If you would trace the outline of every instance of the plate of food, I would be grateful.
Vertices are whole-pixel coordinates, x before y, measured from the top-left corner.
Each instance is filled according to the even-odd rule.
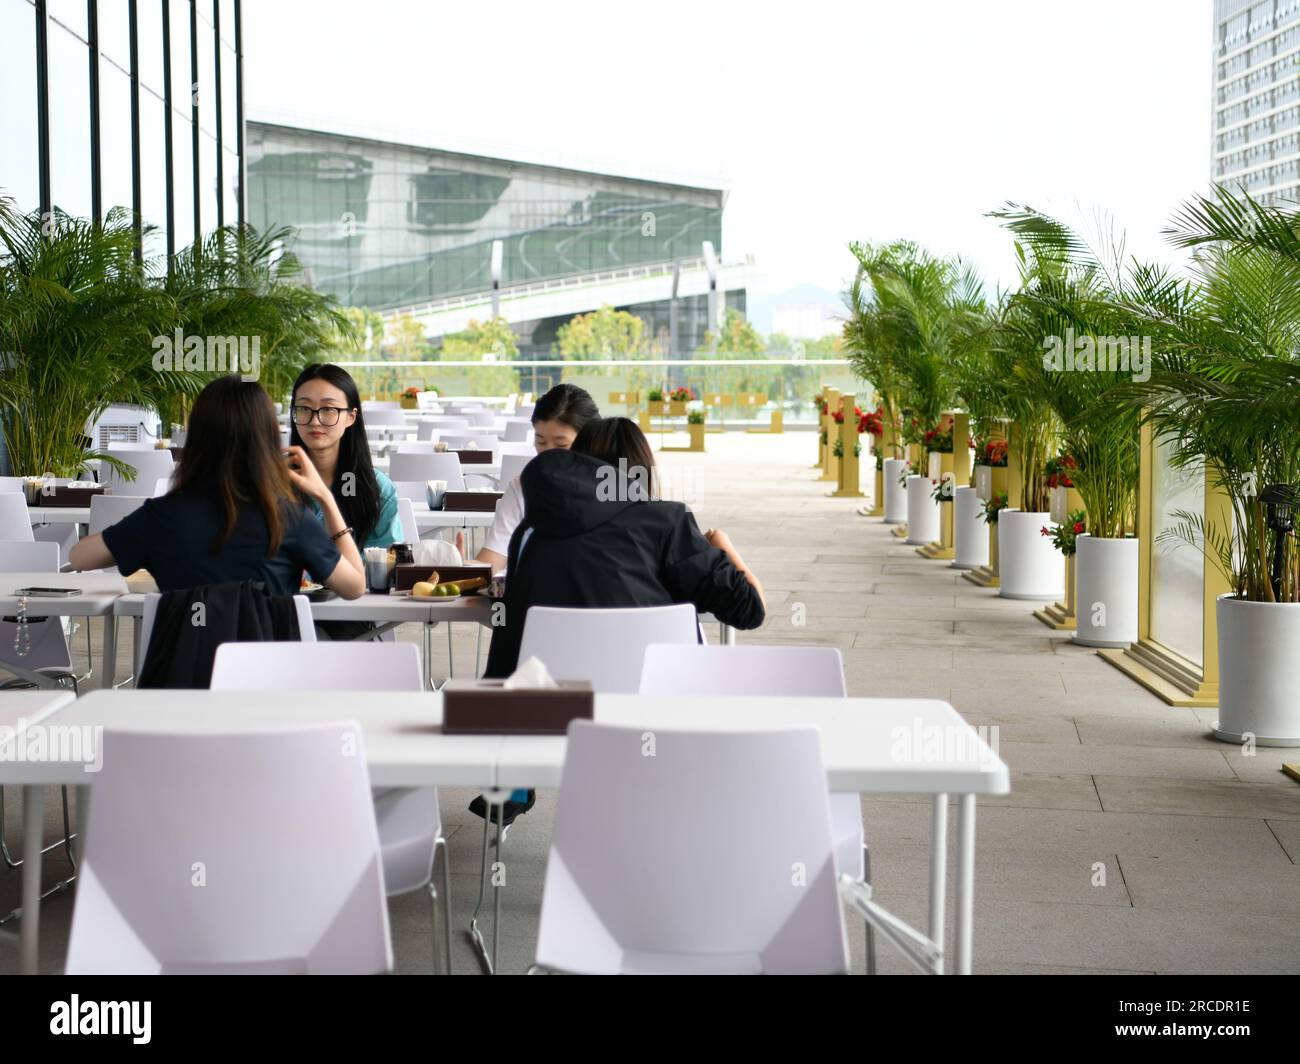
[[[482,576],[453,581],[438,581],[438,574],[435,572],[430,575],[430,580],[418,582],[412,587],[410,597],[418,601],[436,601],[473,594],[488,587],[488,580]]]
[[[327,601],[334,597],[335,593],[322,585],[304,578],[301,583],[298,593],[308,598],[310,602],[320,602]]]

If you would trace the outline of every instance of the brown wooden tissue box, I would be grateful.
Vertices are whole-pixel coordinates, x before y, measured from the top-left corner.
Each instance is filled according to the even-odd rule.
[[[504,688],[504,680],[448,680],[443,687],[443,732],[455,734],[564,734],[570,721],[577,719],[589,720],[593,718],[594,694],[589,681],[562,681],[554,688]]]
[[[469,449],[467,450],[456,450],[452,452],[458,456],[462,465],[492,465],[493,451],[485,449]]]
[[[503,493],[487,491],[447,491],[444,496],[443,503],[443,510],[454,512],[474,511],[491,512],[495,510],[497,502],[502,498]]]
[[[38,496],[35,505],[49,507],[88,507],[94,497],[108,493],[105,486],[82,487],[70,487],[66,485],[59,485],[54,487],[51,493]]]

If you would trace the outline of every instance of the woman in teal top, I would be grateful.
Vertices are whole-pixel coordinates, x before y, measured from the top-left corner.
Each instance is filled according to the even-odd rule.
[[[395,488],[387,476],[373,468],[356,383],[347,371],[333,364],[313,364],[306,367],[294,383],[291,402],[291,444],[304,448],[318,476],[308,479],[307,502],[319,516],[325,495],[332,495],[359,547],[385,547],[403,539]],[[330,622],[317,624],[318,634],[331,639],[354,639],[374,627],[366,622]]]

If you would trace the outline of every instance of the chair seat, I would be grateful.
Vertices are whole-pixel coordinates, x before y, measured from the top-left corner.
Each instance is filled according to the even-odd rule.
[[[831,824],[835,861],[837,874],[848,874],[857,879],[864,879],[863,845],[864,841],[860,795],[853,793],[831,793],[830,798]]]
[[[673,974],[684,975],[757,975],[763,972],[761,956],[756,952],[747,951],[738,953],[686,954],[645,950],[628,950],[623,953],[620,974],[637,975]]]
[[[391,897],[420,888],[429,882],[432,868],[434,841],[443,834],[436,788],[391,788],[372,790],[380,845],[386,895]]]

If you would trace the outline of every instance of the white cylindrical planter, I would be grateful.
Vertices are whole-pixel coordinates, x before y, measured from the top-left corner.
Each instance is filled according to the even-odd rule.
[[[1300,678],[1300,603],[1271,603],[1247,601],[1223,594],[1216,603],[1219,674],[1219,718],[1211,730],[1217,739],[1242,744],[1251,735],[1258,746],[1300,746],[1300,694],[1296,691]]]
[[[935,485],[928,476],[911,475],[907,479],[907,507],[908,537],[905,542],[911,545],[925,545],[938,540],[940,535],[940,504],[931,497]]]
[[[983,519],[983,505],[976,488],[967,486],[959,486],[954,489],[954,548],[955,558],[950,566],[960,569],[971,569],[989,565],[989,540],[987,526]]]
[[[1077,538],[1076,567],[1076,629],[1072,640],[1081,645],[1108,648],[1124,648],[1138,640],[1139,541],[1135,538],[1097,538],[1084,533]]]
[[[1000,596],[1015,599],[1061,599],[1064,594],[1064,568],[1061,555],[1054,547],[1050,538],[1041,535],[1041,529],[1051,523],[1049,513],[1002,509],[998,516]]]
[[[900,477],[907,463],[904,459],[886,458],[883,463],[884,499],[884,523],[889,524],[904,523],[907,519],[907,494],[905,486],[900,483]]]

